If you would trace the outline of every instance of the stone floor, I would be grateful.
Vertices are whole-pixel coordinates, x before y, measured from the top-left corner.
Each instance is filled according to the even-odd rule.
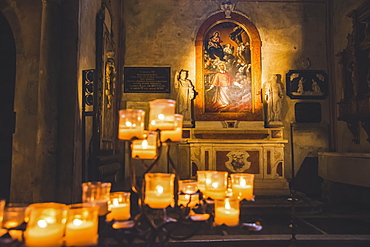
[[[328,208],[320,201],[305,197],[302,195],[298,195],[294,202],[290,196],[279,196],[257,197],[254,202],[242,202],[241,217],[241,222],[252,223],[258,222],[262,226],[261,230],[248,227],[214,227],[202,230],[195,236],[187,240],[171,242],[169,246],[178,246],[183,247],[193,246],[195,247],[200,246],[204,247],[209,246],[215,247],[224,246],[267,246],[271,247],[286,246],[342,247],[346,246],[359,247],[370,247],[370,209],[369,205],[353,204],[344,205],[343,204]]]

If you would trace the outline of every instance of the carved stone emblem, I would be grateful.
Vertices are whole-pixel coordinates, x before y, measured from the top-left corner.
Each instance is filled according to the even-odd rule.
[[[227,154],[227,156],[229,159],[225,164],[228,169],[233,172],[243,172],[251,167],[251,162],[248,162],[247,159],[250,155],[246,152],[238,151],[232,151]]]

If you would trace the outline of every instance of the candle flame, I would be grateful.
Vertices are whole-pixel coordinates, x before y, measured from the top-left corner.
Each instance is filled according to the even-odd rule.
[[[119,200],[116,198],[114,198],[112,202],[113,205],[118,206],[119,204]]]
[[[230,210],[231,208],[229,201],[225,201],[225,208],[226,210]]]
[[[82,224],[82,220],[78,219],[74,219],[72,223],[76,226],[80,226]]]
[[[158,114],[158,119],[162,120],[166,119],[165,118],[164,114]]]
[[[142,143],[142,147],[143,149],[147,149],[148,147],[148,141],[147,140],[143,140]]]
[[[158,185],[157,184],[155,191],[156,189],[156,193],[157,195],[161,195],[162,194],[164,190],[162,186]]]
[[[48,224],[45,220],[39,220],[37,223],[37,225],[41,228],[46,228]]]
[[[185,195],[185,199],[188,200],[190,199],[190,195],[186,194]]]
[[[219,183],[217,182],[213,182],[212,185],[213,188],[218,188],[219,187]]]
[[[128,127],[132,127],[132,123],[128,121],[126,121],[125,125]]]
[[[245,179],[241,179],[240,181],[240,185],[243,186],[245,186],[247,184]]]

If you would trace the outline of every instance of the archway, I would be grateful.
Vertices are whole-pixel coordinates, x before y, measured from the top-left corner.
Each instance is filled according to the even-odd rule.
[[[15,43],[12,31],[9,24],[4,15],[0,11],[0,33],[1,37],[0,42],[0,104],[0,112],[0,197],[9,200],[10,194],[11,167],[12,165],[12,134],[14,133],[15,127],[14,99],[15,83],[16,54]]]

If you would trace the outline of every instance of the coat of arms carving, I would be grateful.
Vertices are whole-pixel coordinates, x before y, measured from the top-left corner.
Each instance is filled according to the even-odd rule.
[[[225,164],[228,169],[233,172],[243,172],[251,167],[251,162],[247,161],[247,159],[250,155],[246,152],[240,151],[232,151],[227,154],[227,156],[229,159]]]

